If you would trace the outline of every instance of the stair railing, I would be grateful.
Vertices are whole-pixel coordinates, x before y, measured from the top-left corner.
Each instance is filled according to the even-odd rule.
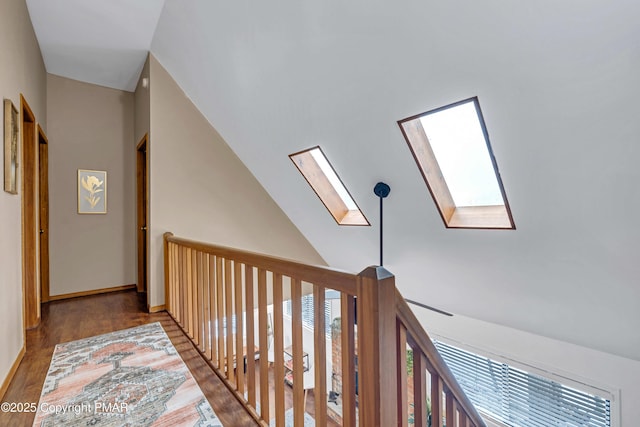
[[[410,309],[396,289],[394,276],[382,267],[369,267],[358,275],[250,252],[178,238],[171,233],[164,234],[165,307],[212,368],[256,420],[265,427],[274,419],[276,427],[284,426],[287,411],[293,411],[294,427],[303,427],[307,409],[312,409],[315,425],[372,426],[407,426],[410,416],[426,427],[430,408],[433,427],[484,427],[484,423],[462,391]],[[328,292],[340,296],[331,303],[340,309],[340,321],[328,326],[325,313]],[[303,326],[303,299],[304,295],[313,295],[313,333]],[[410,406],[407,394],[407,347],[412,351],[414,395]],[[284,302],[289,300],[291,309],[285,326]],[[302,335],[313,336],[312,343]]]

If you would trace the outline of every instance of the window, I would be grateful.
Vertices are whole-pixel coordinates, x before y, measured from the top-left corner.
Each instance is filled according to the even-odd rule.
[[[567,427],[572,426],[611,427],[611,415],[610,400],[575,389],[559,383],[457,348],[438,341],[433,342],[462,388],[476,408],[499,421],[511,426],[526,427]]]
[[[399,121],[398,123],[447,228],[482,228],[515,229],[514,223],[495,159],[493,155],[484,121],[477,97],[466,100]]]
[[[234,336],[236,333],[236,314],[231,315],[231,332]],[[227,319],[226,315],[222,318],[222,322],[223,336],[226,337],[227,335]],[[218,321],[217,319],[213,321],[209,321],[209,327],[212,327],[215,332],[216,336],[218,332]],[[246,324],[246,316],[244,311],[242,316],[243,324]]]
[[[309,294],[302,297],[302,324],[308,328],[313,330],[315,325],[314,314],[315,313],[314,306],[314,299],[313,294]],[[332,319],[331,306],[331,299],[326,299],[324,304],[325,320],[325,334],[327,338],[331,337],[331,323]],[[288,300],[284,302],[284,313],[291,317],[292,315],[292,300]]]
[[[370,225],[368,221],[364,216],[349,193],[322,151],[319,147],[315,147],[293,154],[289,156],[293,162],[339,225]]]

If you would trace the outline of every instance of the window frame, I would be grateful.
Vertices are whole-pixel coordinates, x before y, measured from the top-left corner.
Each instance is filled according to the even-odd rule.
[[[516,228],[495,157],[490,142],[488,133],[479,102],[478,97],[472,97],[457,102],[433,109],[398,121],[399,127],[444,223],[446,228],[491,229],[515,230]],[[456,206],[453,199],[420,119],[426,116],[471,102],[474,104],[480,126],[483,134],[490,159],[495,173],[495,177],[503,200],[503,205],[487,206]]]
[[[294,164],[334,219],[339,226],[370,226],[370,223],[351,194],[320,146],[316,146],[290,154],[289,157]],[[311,152],[316,149],[320,152],[335,175],[335,176],[353,202],[357,209],[351,211],[345,204],[335,188],[312,156]]]

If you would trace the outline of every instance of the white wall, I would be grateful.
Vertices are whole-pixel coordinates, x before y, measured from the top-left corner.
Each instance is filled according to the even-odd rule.
[[[439,338],[448,343],[518,367],[527,371],[548,377],[557,381],[608,398],[602,391],[614,393],[612,404],[612,427],[636,427],[640,418],[640,362],[610,354],[506,327],[461,316],[448,317],[411,305],[414,312],[432,338]]]
[[[54,296],[132,284],[136,283],[135,218],[135,149],[130,145],[134,138],[134,97],[132,93],[81,82],[48,74],[47,79],[47,107],[48,113],[50,216],[50,295]],[[77,213],[77,169],[107,170],[107,214],[83,215]]]
[[[0,18],[0,97],[10,99],[19,111],[20,107],[20,93],[23,93],[38,121],[46,132],[46,113],[45,109],[46,89],[46,78],[43,60],[33,30],[25,2],[20,1],[3,1]],[[19,177],[18,186],[19,195],[11,195],[0,189],[0,326],[0,382],[3,382],[24,343],[22,300],[21,207],[22,187]],[[0,135],[4,135],[4,120],[0,126]],[[4,165],[4,154],[0,154],[2,161],[0,165]]]
[[[149,303],[153,307],[164,304],[163,233],[170,230],[177,236],[279,256],[314,264],[324,264],[323,260],[272,199],[212,126],[201,114],[153,55],[150,59],[150,117],[151,138],[148,151],[150,158],[150,239]]]
[[[564,2],[549,0],[533,2],[475,1],[436,2],[415,0],[398,3],[387,1],[357,2],[305,2],[286,0],[274,4],[238,1],[224,3],[166,0],[151,49],[292,221],[331,266],[356,272],[378,259],[378,200],[371,190],[380,179],[392,186],[385,204],[385,259],[407,297],[418,300],[428,293],[431,306],[640,361],[640,334],[632,332],[629,325],[640,325],[640,265],[638,258],[640,203],[640,149],[639,56],[638,51],[640,2],[631,0]],[[493,149],[517,227],[516,231],[446,230],[398,126],[396,120],[478,95]],[[288,158],[288,154],[319,144],[373,227],[339,227]]]

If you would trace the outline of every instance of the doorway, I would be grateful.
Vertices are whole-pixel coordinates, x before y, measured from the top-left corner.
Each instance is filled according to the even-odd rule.
[[[38,147],[39,151],[38,162],[39,188],[39,254],[41,303],[48,302],[50,297],[49,286],[49,193],[48,170],[48,139],[39,124],[37,127],[38,135]]]
[[[22,166],[22,248],[24,323],[26,330],[38,326],[40,319],[40,298],[38,282],[38,272],[37,259],[38,255],[37,218],[37,208],[39,200],[37,191],[38,171],[37,173],[38,163],[37,159],[38,149],[36,145],[36,126],[35,117],[25,98],[20,96],[21,104]]]
[[[148,237],[147,228],[149,215],[148,196],[148,185],[149,181],[148,168],[148,134],[145,135],[136,147],[136,155],[137,187],[136,191],[137,197],[137,267],[138,265],[137,288],[137,292],[147,292],[148,272]]]

